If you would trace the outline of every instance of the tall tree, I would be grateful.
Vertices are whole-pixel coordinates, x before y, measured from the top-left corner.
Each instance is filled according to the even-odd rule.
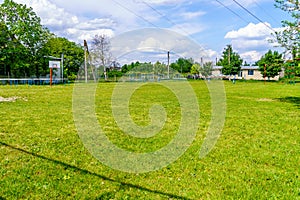
[[[270,49],[258,62],[259,68],[259,70],[263,76],[264,77],[272,78],[276,76],[281,72],[283,65],[283,63],[282,54],[280,54],[276,51],[272,52]]]
[[[95,35],[93,39],[92,38],[91,52],[92,64],[97,67],[104,67],[105,80],[106,78],[107,80],[108,65],[111,63],[112,59],[111,48],[110,39],[107,35],[101,34],[103,35]]]
[[[299,0],[275,0],[275,7],[279,8],[284,11],[290,14],[291,18],[292,16],[292,21],[288,21],[286,20],[282,21],[282,26],[283,24],[284,30],[282,31],[275,32],[277,41],[281,46],[285,48],[288,53],[292,53],[294,59],[295,57],[299,56],[300,48],[300,5]]]
[[[49,39],[49,40],[43,47],[40,51],[39,54],[46,56],[52,56],[60,58],[63,53],[64,59],[64,76],[77,75],[79,68],[83,65],[84,59],[84,52],[83,47],[78,44],[75,43],[70,41],[65,38],[57,37]],[[40,70],[44,73],[43,74],[47,73],[48,69],[48,63],[47,65],[48,59],[43,58],[40,62],[45,64],[43,65],[42,65]]]
[[[93,39],[92,38],[91,52],[93,55],[94,61],[98,64],[102,66],[104,66],[108,65],[111,61],[112,56],[111,53],[111,45],[109,37],[107,35],[101,34],[103,35],[95,35]]]
[[[10,73],[7,63],[9,63],[10,57],[9,59],[10,52],[9,52],[12,47],[13,46],[11,41],[10,40],[9,32],[8,31],[6,25],[2,22],[0,22],[0,77],[1,75],[5,76],[9,76]]]
[[[28,51],[27,50],[16,38],[12,37],[7,27],[4,23],[0,23],[0,50],[1,48],[0,55],[0,75],[7,77],[13,76],[18,77],[29,75],[28,55]]]
[[[200,69],[201,67],[199,63],[194,63],[191,68],[191,71],[190,72],[195,75],[199,74],[200,73]]]
[[[155,74],[162,74],[166,72],[167,68],[167,67],[164,63],[160,63],[158,60],[154,65],[153,63],[153,69]]]
[[[238,53],[235,52],[234,53],[231,45],[227,45],[223,52],[222,58],[218,61],[217,65],[219,66],[223,66],[222,71],[223,74],[228,75],[234,75],[238,74],[241,69],[241,64],[242,66],[243,61],[240,57]]]
[[[189,73],[191,70],[193,63],[194,65],[194,60],[192,58],[186,59],[188,58],[179,58],[176,62],[171,64],[170,67],[181,73]]]
[[[211,62],[205,62],[201,68],[200,67],[200,72],[203,76],[207,77],[212,75],[213,67],[213,63]]]
[[[26,5],[18,4],[11,0],[5,0],[0,6],[0,23],[4,24],[8,32],[9,38],[14,44],[12,47],[14,50],[17,49],[21,50],[22,54],[26,53],[26,57],[17,55],[21,57],[20,59],[24,61],[24,58],[26,58],[26,65],[21,65],[28,67],[24,70],[30,75],[36,74],[38,77],[38,69],[37,71],[38,64],[37,60],[40,55],[37,54],[38,51],[52,35],[49,30],[41,25],[41,19],[33,12],[32,8],[27,8]],[[18,57],[16,56],[12,62],[8,63],[9,67],[14,63],[18,63]]]

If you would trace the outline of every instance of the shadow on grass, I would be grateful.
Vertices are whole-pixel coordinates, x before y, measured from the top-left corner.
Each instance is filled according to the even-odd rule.
[[[137,185],[132,184],[115,180],[96,173],[83,169],[77,167],[63,162],[58,160],[51,159],[44,156],[40,155],[21,149],[17,147],[12,146],[3,142],[0,142],[0,145],[19,151],[26,154],[40,158],[54,163],[58,165],[61,165],[67,168],[82,172],[82,173],[98,177],[104,180],[113,182],[121,184],[121,186],[129,187],[140,190],[152,193],[158,194],[171,198],[180,199],[189,200],[189,198],[179,196],[172,194],[154,190]],[[0,200],[4,199],[1,197],[0,197]],[[105,194],[105,196],[107,195],[109,194]],[[111,195],[110,193],[109,196]]]
[[[278,98],[275,100],[282,102],[291,103],[295,105],[299,110],[300,108],[300,97],[295,97],[289,96],[287,97],[282,98]]]

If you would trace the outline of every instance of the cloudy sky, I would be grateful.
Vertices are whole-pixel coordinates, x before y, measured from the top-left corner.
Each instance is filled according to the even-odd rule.
[[[36,0],[14,0],[18,3],[25,4],[33,8],[37,15],[41,17],[42,23],[58,36],[67,38],[78,43],[82,43],[85,38],[88,42],[97,34],[104,34],[117,39],[119,45],[123,45],[128,51],[126,59],[129,61],[128,54],[134,51],[132,55],[137,56],[136,51],[143,43],[143,51],[148,48],[154,56],[156,52],[171,51],[171,55],[191,57],[198,61],[202,56],[206,60],[215,61],[221,54],[227,44],[233,45],[234,51],[239,53],[243,59],[250,63],[254,63],[265,53],[270,49],[281,51],[267,41],[272,37],[271,33],[281,27],[281,21],[289,18],[287,14],[280,10],[274,7],[274,0],[154,0]],[[128,47],[130,42],[135,39],[136,47]],[[149,34],[149,28],[156,29]],[[140,61],[151,61],[144,55],[145,60]],[[120,59],[125,56],[117,55]],[[0,0],[0,4],[4,1]],[[197,48],[194,44],[198,44]]]

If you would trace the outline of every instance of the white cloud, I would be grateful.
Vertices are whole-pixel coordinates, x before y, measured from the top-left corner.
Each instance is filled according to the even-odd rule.
[[[191,19],[201,16],[205,15],[206,13],[202,11],[197,11],[199,12],[185,12],[180,15],[185,19]]]
[[[53,3],[48,0],[30,0],[32,1],[24,0],[14,0],[18,3],[25,4],[29,7],[32,7],[34,11],[41,19],[41,23],[48,28],[57,35],[61,37],[65,37],[73,41],[83,43],[81,42],[85,39],[89,40],[90,39],[97,34],[105,34],[111,37],[114,35],[114,29],[117,27],[118,23],[111,18],[94,18],[88,19],[67,11],[68,7],[63,8],[54,3]],[[68,2],[68,5],[73,5],[73,3]]]
[[[261,52],[253,51],[250,51],[240,54],[241,57],[248,62],[248,61],[252,61],[252,63],[256,62],[257,61],[261,58],[262,54]]]
[[[180,33],[180,34],[188,36],[191,35],[202,32],[203,31],[206,29],[206,26],[202,24],[198,23],[194,23],[190,22],[191,23],[184,23],[176,25],[170,28],[170,30]]]
[[[266,53],[269,49],[273,49],[275,44],[272,44],[268,41],[272,38],[273,38],[270,24],[266,23],[265,24],[261,23],[256,24],[250,23],[245,27],[238,29],[240,30],[235,30],[231,31],[226,34],[225,39],[230,39],[232,44],[233,48],[237,50],[241,57],[248,62],[255,62],[260,59],[262,55]]]
[[[259,39],[264,38],[271,35],[272,31],[273,30],[270,30],[271,27],[269,23],[261,23],[255,24],[251,23],[247,25],[247,26],[236,31],[235,30],[233,31],[228,32],[225,37],[227,39],[236,39],[240,38],[249,39]]]
[[[134,0],[132,1],[139,2],[143,2],[143,1],[148,3],[151,4],[166,5],[172,4],[176,4],[191,1],[189,0]]]
[[[232,25],[232,21],[226,21],[227,16],[219,16],[219,13],[212,13],[216,18],[209,16],[210,9],[213,9],[211,5],[211,1],[171,0],[90,0],[86,1],[78,0],[67,1],[57,0],[13,0],[18,3],[22,3],[33,8],[37,15],[41,17],[43,25],[47,26],[51,31],[61,37],[65,37],[73,41],[82,43],[83,39],[90,40],[95,34],[105,34],[111,37],[120,35],[122,33],[147,27],[163,27],[176,32],[187,38],[193,37],[193,39],[205,37],[206,47],[215,40],[219,41],[215,48],[219,48],[224,43],[219,39],[224,36],[223,29],[213,34],[214,38],[209,37],[211,29],[208,27],[217,25],[216,20],[221,20],[227,28]],[[252,23],[241,29],[231,31],[226,34],[225,39],[230,40],[234,47],[241,55],[251,59],[257,58],[259,54],[265,53],[272,45],[268,43],[267,38],[270,38],[271,30],[261,23],[255,24]],[[196,60],[200,58],[214,60],[217,54],[214,50],[208,50],[199,46],[188,44],[183,40],[169,40],[170,34],[158,35],[160,44],[155,41],[156,38],[140,30],[140,34],[147,34],[142,40],[133,34],[127,37],[123,46],[123,50],[127,48],[132,49],[130,43],[135,44],[134,40],[138,38],[141,46],[156,47],[161,49],[172,50],[181,56],[192,57]],[[238,2],[247,7],[254,5],[254,1],[250,0],[239,0]],[[231,6],[232,9],[242,9],[230,0],[224,0],[223,3]],[[255,0],[259,4],[273,0]],[[150,6],[158,10],[161,14],[153,10]],[[239,26],[237,23],[233,25]]]
[[[118,60],[122,63],[126,60],[140,60],[141,62],[148,61],[156,62],[158,60],[162,62],[166,62],[166,52],[169,51],[171,52],[171,60],[178,59],[179,57],[194,58],[194,60],[200,62],[201,58],[202,58],[206,61],[214,60],[217,54],[215,51],[209,49],[205,49],[200,45],[188,37],[169,30],[163,29],[151,29],[147,28],[149,29],[144,29],[133,31],[128,32],[121,35],[117,35],[116,37],[112,38],[112,52],[115,57],[120,59]]]

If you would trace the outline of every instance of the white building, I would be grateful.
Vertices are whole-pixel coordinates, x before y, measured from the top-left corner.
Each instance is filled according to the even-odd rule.
[[[236,75],[235,79],[253,80],[264,80],[264,78],[260,71],[258,66],[241,66],[241,70],[238,75]],[[222,74],[222,66],[214,66],[213,69],[212,76],[217,77],[222,77],[230,79],[234,79],[234,77],[232,74],[231,76]],[[274,78],[270,78],[270,80],[274,80],[278,81],[280,77],[282,77],[284,76],[284,72],[281,72],[279,76],[275,76]]]

